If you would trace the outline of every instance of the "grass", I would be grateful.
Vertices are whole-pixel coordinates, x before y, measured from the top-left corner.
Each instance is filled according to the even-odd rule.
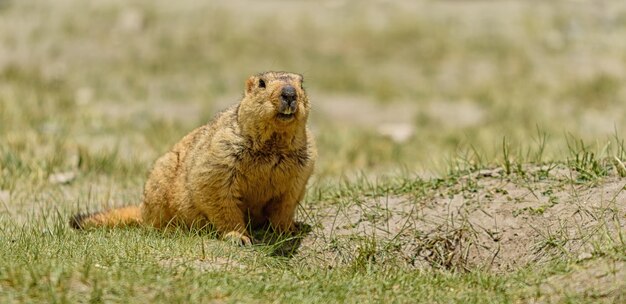
[[[626,263],[624,187],[626,152],[624,148],[626,61],[622,39],[626,31],[626,7],[619,1],[607,1],[604,6],[556,1],[548,3],[416,2],[391,1],[364,5],[333,1],[200,3],[192,1],[26,1],[0,1],[0,244],[0,302],[416,302],[623,302]],[[246,76],[265,70],[287,70],[303,73],[314,109],[310,124],[316,136],[321,157],[298,217],[306,229],[294,239],[254,232],[269,241],[250,248],[235,248],[216,239],[210,231],[155,231],[148,229],[99,230],[83,234],[69,229],[67,221],[72,212],[138,203],[146,175],[153,161],[191,129],[209,120],[218,110],[239,99]],[[276,18],[277,11],[290,18]]]
[[[495,277],[486,278],[479,275],[458,276],[433,273],[399,272],[392,268],[368,267],[364,265],[340,269],[312,269],[303,265],[294,269],[294,265],[261,254],[257,251],[227,248],[215,241],[207,241],[200,236],[176,235],[175,239],[165,238],[161,234],[130,231],[96,233],[80,237],[69,235],[52,235],[43,240],[37,233],[30,232],[12,236],[18,239],[10,245],[11,250],[27,251],[27,255],[19,258],[11,269],[3,269],[2,287],[14,290],[5,299],[21,301],[95,302],[104,301],[143,301],[150,298],[165,302],[176,302],[238,299],[244,301],[313,301],[325,298],[344,301],[375,300],[411,301],[417,297],[433,300],[442,297],[461,299],[492,295],[505,300],[507,295],[501,293],[502,280]],[[212,250],[212,254],[220,259],[232,259],[246,266],[243,270],[235,266],[211,269],[212,256],[200,260],[199,244],[204,241]],[[438,291],[426,287],[434,283],[447,289]],[[475,283],[484,286],[484,290],[472,290]],[[49,267],[31,267],[42,261]],[[116,244],[121,237],[128,241],[121,244]],[[176,255],[176,260],[166,261]],[[206,264],[208,269],[203,269],[201,264]],[[92,248],[104,248],[95,252]],[[448,295],[450,290],[459,290]],[[129,249],[126,244],[134,244]]]

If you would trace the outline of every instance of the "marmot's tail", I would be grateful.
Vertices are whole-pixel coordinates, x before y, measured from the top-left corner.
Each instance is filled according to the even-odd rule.
[[[95,213],[79,213],[73,216],[70,220],[70,226],[75,229],[86,229],[100,227],[105,227],[110,228],[119,227],[136,226],[141,224],[141,210],[139,206],[128,206],[119,208],[111,209]]]

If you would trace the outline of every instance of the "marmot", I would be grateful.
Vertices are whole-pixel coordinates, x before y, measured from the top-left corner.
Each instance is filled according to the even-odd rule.
[[[268,224],[279,232],[291,232],[294,228],[295,209],[305,194],[305,187],[313,169],[316,156],[316,150],[313,138],[306,125],[310,109],[309,101],[303,86],[303,77],[298,74],[283,72],[266,72],[249,77],[246,82],[244,95],[241,101],[217,115],[211,122],[194,130],[187,135],[168,152],[157,160],[145,184],[142,205],[130,206],[89,214],[77,214],[72,217],[70,224],[73,228],[82,229],[93,227],[114,227],[134,225],[150,225],[157,228],[164,228],[173,224],[187,227],[200,227],[211,225],[222,238],[244,245],[252,244],[247,224],[256,226]]]

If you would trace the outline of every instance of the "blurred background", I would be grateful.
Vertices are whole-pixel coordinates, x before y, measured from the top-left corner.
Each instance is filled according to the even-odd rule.
[[[0,188],[11,189],[23,180],[48,182],[50,176],[62,171],[117,176],[142,182],[153,161],[190,130],[208,121],[216,112],[239,100],[248,75],[272,69],[302,73],[314,108],[310,123],[321,151],[316,178],[338,177],[360,172],[372,175],[405,172],[437,174],[461,159],[468,163],[499,163],[505,145],[513,156],[527,161],[566,160],[575,144],[609,149],[625,132],[626,108],[626,1],[196,1],[58,0],[52,1],[2,0],[0,10]]]

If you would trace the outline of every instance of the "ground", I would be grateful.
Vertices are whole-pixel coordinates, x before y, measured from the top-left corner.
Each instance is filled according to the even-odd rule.
[[[194,1],[0,1],[0,244],[0,302],[464,302],[626,302],[626,153],[624,142],[626,107],[626,5],[620,1],[587,2],[443,1],[289,1],[206,3]],[[310,125],[318,141],[320,160],[298,213],[299,233],[294,237],[277,236],[262,230],[253,233],[260,242],[251,248],[234,247],[217,239],[212,231],[157,231],[145,228],[77,232],[67,225],[71,213],[140,203],[142,186],[153,161],[188,132],[240,98],[246,76],[265,70],[284,70],[303,73],[313,108]]]

